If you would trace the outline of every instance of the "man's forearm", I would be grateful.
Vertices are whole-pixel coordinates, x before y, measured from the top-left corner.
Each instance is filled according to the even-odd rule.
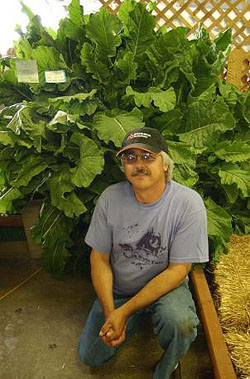
[[[103,261],[99,259],[92,253],[91,260],[91,276],[93,285],[95,289],[97,295],[102,305],[106,319],[110,313],[115,309],[114,305],[113,294],[113,276],[111,268],[108,262]]]
[[[103,339],[106,335],[108,337],[107,341],[103,341],[113,347],[119,345],[123,340],[121,337],[128,317],[137,311],[151,304],[164,295],[180,285],[186,277],[192,265],[188,263],[184,263],[182,264],[170,264],[168,268],[150,281],[134,296],[127,302],[110,313],[106,321],[101,330],[100,334]]]
[[[133,297],[127,302],[120,307],[121,311],[125,312],[126,316],[128,316],[140,309],[141,309],[151,304],[164,295],[174,289],[178,287],[183,281],[186,277],[191,267],[191,264],[174,264],[151,280]]]

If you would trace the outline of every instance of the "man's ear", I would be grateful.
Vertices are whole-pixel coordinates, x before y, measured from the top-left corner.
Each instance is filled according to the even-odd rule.
[[[164,166],[163,165],[163,170],[166,172],[168,169],[168,165]]]

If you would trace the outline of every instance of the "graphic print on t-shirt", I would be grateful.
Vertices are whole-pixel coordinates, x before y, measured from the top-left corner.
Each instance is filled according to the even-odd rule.
[[[139,241],[133,244],[118,244],[122,249],[122,253],[124,257],[131,261],[130,263],[137,266],[142,270],[143,266],[152,265],[156,265],[164,263],[161,258],[162,254],[165,252],[166,248],[162,246],[161,240],[161,236],[159,233],[155,233],[153,229],[150,229],[141,237]]]

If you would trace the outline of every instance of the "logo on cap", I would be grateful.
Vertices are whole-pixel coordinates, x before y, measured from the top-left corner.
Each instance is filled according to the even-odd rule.
[[[150,138],[151,136],[152,135],[147,133],[141,132],[134,132],[136,133],[132,133],[127,137],[127,141],[128,140],[135,138]]]

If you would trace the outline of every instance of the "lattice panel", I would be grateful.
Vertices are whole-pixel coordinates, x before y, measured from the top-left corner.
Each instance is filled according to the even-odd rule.
[[[224,31],[229,28],[232,28],[234,45],[237,47],[242,47],[246,52],[249,48],[250,42],[250,4],[248,0],[163,0],[158,0],[156,3],[156,8],[154,12],[159,26],[165,25],[169,30],[179,26],[185,26],[190,28],[190,32],[189,35],[192,36],[197,29],[198,23],[202,22],[211,35],[211,38],[215,38],[219,33]],[[117,13],[122,3],[122,0],[99,0],[104,6],[109,8],[113,13]],[[144,0],[145,2],[149,2],[149,0]]]
[[[227,82],[234,84],[241,90],[246,90],[249,86],[250,88],[250,56],[243,49],[235,48],[230,54],[228,59],[228,63],[226,77]]]

